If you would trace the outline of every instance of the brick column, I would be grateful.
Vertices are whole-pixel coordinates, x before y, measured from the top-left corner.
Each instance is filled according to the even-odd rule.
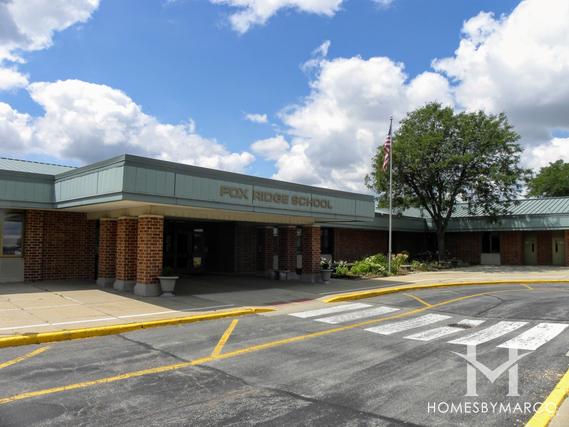
[[[500,245],[501,265],[523,265],[523,234],[519,231],[500,232]]]
[[[142,296],[157,296],[161,293],[157,277],[161,274],[163,262],[163,246],[164,220],[163,216],[153,215],[142,215],[138,217],[136,284],[134,290],[134,294]]]
[[[29,281],[37,281],[43,279],[43,255],[44,233],[44,211],[27,210],[25,214],[24,239],[24,280]]]
[[[552,265],[553,261],[552,244],[552,231],[539,231],[537,234],[537,265]]]
[[[136,217],[120,217],[117,222],[116,258],[116,279],[113,286],[116,290],[133,291],[136,281],[137,245],[137,231],[138,225]]]
[[[100,218],[99,239],[99,245],[98,268],[97,285],[104,287],[108,287],[112,286],[115,280],[116,272],[116,242],[117,220],[114,218]]]
[[[305,226],[303,229],[302,252],[302,274],[301,279],[304,281],[314,282],[320,280],[320,267],[321,245],[321,231],[320,227],[310,226]]]
[[[273,227],[267,226],[259,229],[260,240],[258,243],[259,246],[258,251],[258,258],[259,256],[258,264],[260,271],[264,272],[267,277],[274,277],[273,266],[274,249],[273,246]]]
[[[296,268],[296,226],[286,226],[284,227],[279,227],[279,260],[278,262],[279,270],[284,270],[292,272],[295,272]]]

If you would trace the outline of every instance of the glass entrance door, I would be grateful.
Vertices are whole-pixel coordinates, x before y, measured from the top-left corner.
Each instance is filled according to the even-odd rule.
[[[206,231],[204,227],[198,223],[172,220],[168,222],[165,227],[164,248],[164,266],[171,267],[177,274],[185,274],[200,273],[205,271],[208,250],[206,240]]]
[[[205,268],[205,260],[207,249],[206,245],[204,229],[202,228],[194,228],[192,231],[192,243],[191,266],[191,272],[196,273],[203,272]]]

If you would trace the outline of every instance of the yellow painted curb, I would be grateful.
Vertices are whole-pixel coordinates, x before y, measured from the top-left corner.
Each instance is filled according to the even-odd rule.
[[[261,307],[248,307],[238,309],[215,312],[211,312],[203,314],[160,320],[87,328],[38,333],[30,333],[26,334],[0,338],[0,348],[12,347],[26,345],[69,340],[95,337],[100,336],[119,334],[135,330],[184,324],[246,315],[260,313],[275,311],[275,308]]]
[[[509,284],[513,285],[524,284],[555,283],[565,283],[569,284],[569,280],[561,280],[557,279],[545,280],[519,280],[514,280],[479,281],[467,282],[457,282],[441,283],[421,284],[423,285],[411,284],[394,286],[339,294],[334,295],[323,298],[322,301],[328,303],[348,301],[375,297],[388,294],[414,290],[420,290],[438,288],[464,286],[489,285],[500,285]]]
[[[569,369],[543,403],[538,410],[528,422],[525,427],[544,427],[548,426],[557,411],[569,393]]]

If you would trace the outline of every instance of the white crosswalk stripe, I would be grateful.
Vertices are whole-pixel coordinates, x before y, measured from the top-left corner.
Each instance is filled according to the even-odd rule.
[[[413,334],[405,337],[405,338],[414,340],[423,341],[429,341],[437,339],[453,334],[464,331],[465,329],[458,326],[444,326]],[[482,324],[485,320],[474,320],[466,319],[456,323],[459,325],[474,327]]]
[[[422,316],[402,321],[395,322],[366,329],[366,331],[384,335],[389,335],[400,332],[429,325],[438,322],[449,319],[450,316],[435,314],[429,314]]]
[[[548,323],[541,323],[498,346],[501,348],[512,348],[524,350],[535,350],[557,336],[569,326],[568,324]]]
[[[371,305],[363,303],[352,303],[348,304],[345,304],[319,309],[288,314],[291,316],[302,318],[308,318],[321,316],[348,311],[371,307]]]
[[[527,322],[521,322],[501,321],[489,327],[452,341],[448,342],[452,344],[473,345],[482,344],[500,337],[520,328],[527,324]]]
[[[389,313],[399,311],[399,309],[390,307],[381,306],[374,308],[341,314],[334,316],[316,319],[316,321],[325,323],[334,324],[344,323],[350,321],[371,317]]]

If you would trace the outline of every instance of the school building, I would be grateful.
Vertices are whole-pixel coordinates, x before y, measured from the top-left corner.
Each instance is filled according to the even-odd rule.
[[[35,281],[61,279],[95,279],[99,285],[151,296],[160,294],[157,279],[165,266],[180,275],[223,273],[232,274],[261,274],[273,277],[275,271],[286,271],[289,279],[319,281],[320,256],[349,261],[387,250],[387,214],[375,210],[372,196],[284,182],[129,155],[121,156],[79,168],[0,158],[0,282]],[[471,264],[520,265],[569,265],[569,257],[565,249],[569,236],[569,198],[524,199],[507,215],[493,221],[460,208],[450,222],[447,237],[447,249],[451,256]],[[409,210],[393,218],[393,251],[407,250],[411,255],[437,250],[431,221],[419,210]]]

